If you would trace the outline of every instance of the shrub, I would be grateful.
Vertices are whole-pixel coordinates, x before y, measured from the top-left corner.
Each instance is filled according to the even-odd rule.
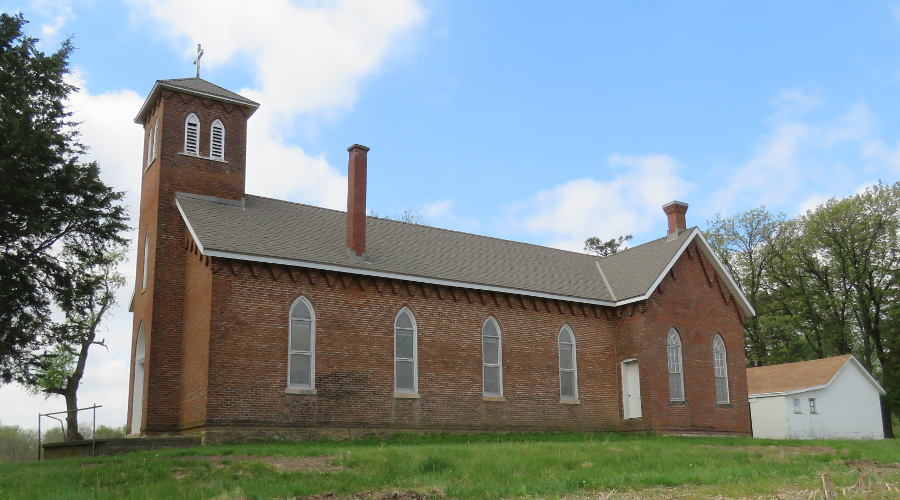
[[[29,429],[24,429],[18,426],[4,426],[0,425],[0,463],[7,463],[28,461],[36,459],[37,447],[37,434],[35,430]]]

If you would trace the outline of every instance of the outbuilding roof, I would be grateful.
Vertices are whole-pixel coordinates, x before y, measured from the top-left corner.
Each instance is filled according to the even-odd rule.
[[[883,394],[883,389],[859,363],[851,354],[826,358],[759,367],[747,368],[748,392],[750,396],[771,395],[801,392],[827,387],[844,365],[852,361]]]
[[[366,252],[361,258],[346,248],[346,212],[250,195],[238,202],[178,192],[176,203],[195,241],[205,255],[299,266],[478,289],[498,291],[612,306],[646,299],[690,242],[695,240],[726,279],[747,314],[755,313],[711,251],[699,231],[694,227],[672,237],[663,237],[604,258],[535,245],[374,217],[366,217]]]

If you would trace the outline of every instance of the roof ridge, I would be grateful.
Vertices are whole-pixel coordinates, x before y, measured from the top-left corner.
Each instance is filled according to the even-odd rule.
[[[163,80],[169,82],[176,81],[185,81],[194,80],[203,82],[226,92],[241,96],[238,93],[223,87],[217,84],[199,77],[186,77],[182,78]]]
[[[667,236],[663,236],[652,240],[647,241],[633,247],[628,247],[624,249],[613,254],[608,255],[604,256],[597,256],[595,257],[601,260],[605,259],[634,250],[639,248],[659,241],[668,238]],[[682,233],[688,233],[693,231],[693,229],[699,229],[699,226],[693,226],[686,229]],[[674,238],[668,241],[674,241],[678,238]],[[679,238],[681,235],[679,233]]]
[[[557,252],[562,252],[572,254],[591,259],[595,259],[597,257],[585,253],[562,249],[526,242],[467,232],[423,224],[419,224],[376,216],[366,215],[367,219],[370,218],[398,224],[404,224],[421,227],[434,230],[443,231],[470,236],[523,245],[527,245]],[[298,202],[256,195],[247,194],[247,196],[275,201],[325,210],[342,213],[346,213],[346,211],[334,209]]]
[[[795,361],[784,363],[779,363],[770,365],[766,365],[755,367],[750,367],[746,370],[751,370],[764,368],[777,367],[781,367],[789,365],[793,365],[811,363],[834,360],[841,358],[847,359],[853,355],[851,354],[841,354],[843,355],[831,356],[824,358],[819,358],[799,361]]]

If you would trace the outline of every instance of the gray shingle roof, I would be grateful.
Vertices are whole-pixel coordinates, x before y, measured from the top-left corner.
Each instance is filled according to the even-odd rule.
[[[203,79],[194,77],[189,78],[184,78],[161,80],[158,81],[160,85],[177,89],[202,93],[235,101],[254,107],[259,107],[258,103]]]
[[[260,104],[205,80],[195,77],[184,78],[161,80],[157,80],[135,119],[135,123],[143,123],[143,118],[151,103],[155,101],[160,88],[168,88],[184,92],[213,98],[253,108],[258,108]]]
[[[355,269],[365,273],[391,273],[473,285],[606,302],[620,301],[645,294],[694,231],[685,231],[673,239],[661,238],[605,258],[512,241],[367,216],[365,260],[346,249],[346,212],[248,195],[240,205],[179,192],[177,202],[199,244],[207,254],[238,254],[249,260],[291,261]],[[598,265],[609,283],[607,288]]]

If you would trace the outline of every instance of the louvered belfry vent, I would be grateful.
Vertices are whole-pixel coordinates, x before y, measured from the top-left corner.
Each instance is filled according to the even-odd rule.
[[[194,114],[190,114],[187,118],[185,124],[185,137],[184,150],[186,154],[199,155],[199,120]]]
[[[224,149],[225,133],[223,123],[217,119],[213,123],[211,129],[210,156],[211,159],[222,160],[224,159]]]

